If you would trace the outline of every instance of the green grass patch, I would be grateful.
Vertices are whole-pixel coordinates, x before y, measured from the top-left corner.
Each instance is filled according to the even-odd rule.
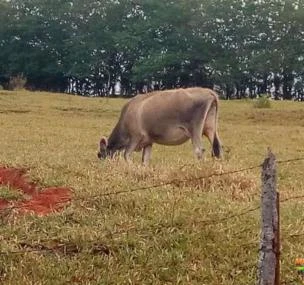
[[[271,101],[267,95],[263,95],[261,96],[255,100],[253,105],[255,109],[256,108],[263,109],[267,109],[271,108]]]
[[[19,191],[15,189],[13,189],[7,186],[1,186],[0,184],[0,199],[11,200],[21,200],[23,197],[22,193]]]
[[[140,166],[140,153],[134,153],[132,164],[128,165],[120,157],[114,160],[99,161],[96,155],[101,135],[109,135],[117,120],[125,99],[86,98],[68,95],[21,91],[11,92],[0,91],[0,124],[1,128],[0,145],[0,163],[14,167],[27,167],[29,178],[42,186],[68,186],[74,189],[72,204],[61,212],[44,217],[30,215],[0,219],[0,251],[5,253],[0,256],[0,283],[7,284],[182,284],[208,284],[213,285],[256,284],[260,230],[260,212],[256,210],[245,215],[237,215],[260,204],[260,169],[202,179],[200,177],[261,164],[266,154],[267,146],[271,147],[279,160],[304,157],[304,122],[303,107],[302,103],[273,101],[268,109],[252,108],[252,102],[242,101],[220,101],[219,116],[219,134],[224,146],[224,160],[212,160],[209,142],[203,138],[204,146],[207,150],[205,160],[198,162],[193,155],[191,143],[170,147],[153,145],[151,167]],[[281,207],[282,251],[282,284],[300,284],[294,266],[295,258],[304,258],[304,246],[301,236],[304,217],[301,200],[284,202]],[[304,195],[303,169],[304,162],[278,164],[278,185],[282,199]],[[174,183],[147,190],[118,195],[102,195],[109,192],[126,191],[157,184],[164,184],[170,181]],[[15,191],[4,187],[0,192],[2,196],[16,195]],[[11,251],[29,251],[22,254],[12,254]]]

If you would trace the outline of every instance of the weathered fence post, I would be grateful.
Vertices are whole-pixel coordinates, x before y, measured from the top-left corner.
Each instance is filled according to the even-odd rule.
[[[262,205],[262,229],[260,247],[259,269],[258,276],[259,277],[258,284],[261,285],[280,285],[280,243],[279,210],[279,194],[276,190],[276,160],[274,154],[269,150],[268,156],[264,161],[262,168],[262,195],[261,199]]]

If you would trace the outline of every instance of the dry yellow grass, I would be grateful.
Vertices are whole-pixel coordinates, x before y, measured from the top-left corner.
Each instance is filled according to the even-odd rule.
[[[19,217],[7,216],[1,219],[0,238],[0,249],[7,254],[0,254],[0,282],[7,284],[196,284],[254,284],[256,279],[256,267],[258,258],[259,224],[260,212],[256,211],[235,218],[225,219],[259,205],[260,169],[203,179],[197,178],[260,164],[264,159],[267,147],[271,147],[279,161],[304,156],[304,104],[293,102],[272,102],[271,109],[255,109],[251,101],[220,101],[220,134],[225,150],[225,159],[217,162],[210,158],[210,145],[204,140],[207,151],[205,161],[197,162],[194,157],[190,143],[175,147],[153,146],[151,167],[145,168],[140,165],[140,155],[135,153],[132,165],[127,165],[122,159],[98,161],[96,154],[100,135],[108,135],[115,124],[121,108],[126,101],[121,99],[84,98],[60,94],[0,91],[0,164],[29,168],[29,177],[43,185],[71,186],[74,190],[74,201],[62,212],[42,218],[34,216]],[[281,204],[282,226],[282,279],[289,284],[297,284],[297,278],[293,263],[295,258],[304,256],[303,238],[294,234],[304,233],[302,226],[304,218],[303,199],[285,202]],[[303,162],[279,164],[278,184],[282,199],[297,195],[304,195]],[[24,250],[24,244],[33,249],[43,246],[56,249],[47,252],[9,253],[13,251]],[[104,196],[104,193],[133,190],[142,187],[164,184],[149,190]],[[66,254],[62,253],[61,246],[66,247]],[[7,189],[3,193],[7,195]]]

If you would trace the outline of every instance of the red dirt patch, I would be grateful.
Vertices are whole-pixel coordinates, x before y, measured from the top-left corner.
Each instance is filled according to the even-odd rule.
[[[30,199],[25,199],[21,201],[15,201],[15,202],[3,199],[0,199],[0,211],[5,209],[11,206],[20,214],[29,213],[33,213],[42,216],[61,210],[67,202],[68,203],[71,199],[71,189],[63,187],[51,187],[42,189],[36,184],[28,180],[28,179],[25,175],[26,171],[22,169],[4,167],[0,167],[0,185],[6,185],[12,188],[22,191]]]

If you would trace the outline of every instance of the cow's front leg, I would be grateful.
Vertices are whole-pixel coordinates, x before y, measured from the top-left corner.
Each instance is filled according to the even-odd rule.
[[[202,144],[202,138],[200,134],[195,134],[197,135],[193,135],[191,139],[193,147],[193,149],[194,153],[199,160],[203,158],[203,154],[205,150],[203,149]]]
[[[149,163],[151,157],[152,145],[148,145],[143,148],[142,157],[142,162],[144,166],[147,166]]]
[[[132,152],[136,149],[137,145],[137,141],[135,142],[136,141],[132,142],[126,147],[126,148],[124,152],[124,158],[128,163]]]

